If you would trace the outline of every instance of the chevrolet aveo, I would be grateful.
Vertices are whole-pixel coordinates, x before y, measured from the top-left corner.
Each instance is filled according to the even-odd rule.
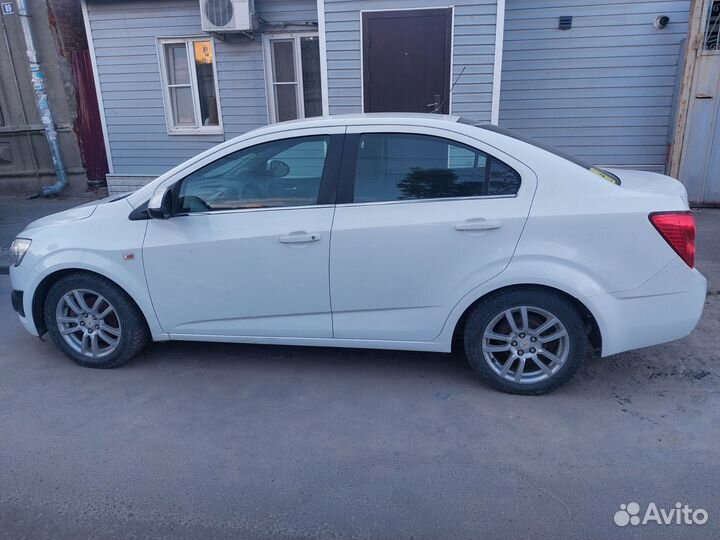
[[[592,351],[604,356],[683,338],[695,328],[703,308],[707,281],[694,267],[695,225],[684,187],[672,178],[647,172],[599,169],[508,131],[450,116],[397,114],[326,118],[285,123],[260,129],[212,148],[175,168],[134,193],[82,206],[34,222],[13,242],[12,301],[23,325],[33,335],[49,334],[59,349],[80,365],[99,368],[117,367],[136,355],[148,341],[181,340],[396,349],[447,352],[462,346],[473,369],[491,386],[509,393],[540,394],[565,383]]]

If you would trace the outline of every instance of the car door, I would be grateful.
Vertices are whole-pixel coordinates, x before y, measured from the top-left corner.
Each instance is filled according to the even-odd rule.
[[[330,264],[334,337],[352,339],[428,341],[438,336],[451,310],[464,295],[501,272],[508,265],[528,215],[536,184],[535,174],[520,162],[470,137],[441,129],[402,127],[404,126],[348,126],[343,155],[341,186],[333,225]]]
[[[146,277],[153,304],[163,329],[172,335],[193,336],[332,337],[328,268],[330,231],[333,215],[343,127],[321,130],[291,130],[279,139],[261,137],[241,149],[225,151],[217,158],[192,171],[173,186],[174,214],[170,219],[154,219],[149,222],[143,249]]]

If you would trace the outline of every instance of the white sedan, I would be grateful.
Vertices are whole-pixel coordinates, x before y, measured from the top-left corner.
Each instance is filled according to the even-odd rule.
[[[117,367],[136,355],[148,341],[180,340],[394,349],[447,352],[462,346],[473,369],[491,386],[509,393],[540,394],[567,382],[591,351],[605,356],[682,338],[695,328],[705,303],[706,279],[694,268],[695,224],[683,185],[671,178],[647,172],[599,169],[506,130],[451,116],[393,114],[322,118],[267,126],[217,146],[180,165],[130,195],[83,206],[33,222],[13,243],[16,264],[10,269],[13,304],[25,328],[34,335],[49,334],[60,350],[80,365],[99,368]]]

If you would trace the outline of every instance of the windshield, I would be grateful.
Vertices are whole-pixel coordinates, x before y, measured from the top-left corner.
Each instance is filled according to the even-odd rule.
[[[515,139],[539,148],[571,162],[590,171],[615,184],[620,185],[621,181],[616,175],[601,168],[590,164],[579,158],[571,154],[547,144],[536,140],[515,131],[490,124],[482,124],[467,118],[461,118],[457,121],[461,123],[501,134]]]

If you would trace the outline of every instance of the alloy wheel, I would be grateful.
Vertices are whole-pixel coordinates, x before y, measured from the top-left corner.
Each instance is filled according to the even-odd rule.
[[[64,294],[56,306],[56,321],[62,339],[75,351],[91,359],[96,359],[106,357],[115,351],[119,345],[122,334],[121,324],[117,313],[115,309],[106,298],[96,292],[86,289],[73,289]]]
[[[519,384],[534,384],[550,378],[560,370],[568,358],[570,347],[570,338],[566,328],[557,316],[542,308],[523,305],[511,308],[497,314],[485,328],[482,341],[482,351],[486,362],[497,375],[509,381]]]

